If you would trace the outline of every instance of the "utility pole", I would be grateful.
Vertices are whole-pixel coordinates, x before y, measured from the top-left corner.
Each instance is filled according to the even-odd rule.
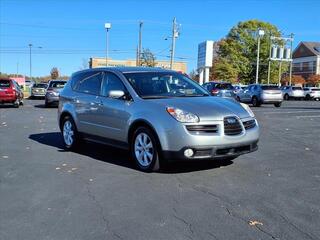
[[[140,21],[139,24],[139,37],[138,52],[138,56],[137,60],[138,59],[137,63],[139,63],[136,65],[141,66],[141,61],[142,45],[142,31],[143,21]]]
[[[172,43],[171,48],[170,65],[170,69],[173,69],[174,58],[175,52],[176,38],[178,37],[179,33],[179,32],[176,21],[176,17],[175,16],[173,20],[172,33]]]
[[[271,33],[270,31],[269,42],[269,53],[268,66],[268,70],[267,83],[269,86],[270,82],[270,78],[271,62],[271,56],[272,46],[272,42],[271,38],[272,39]]]
[[[278,82],[278,86],[282,85],[281,84],[281,81],[282,69],[281,70],[282,66],[282,62],[280,59],[279,64],[279,74],[278,79],[279,77]]]
[[[264,35],[264,30],[258,29],[258,39],[257,54],[256,70],[256,84],[258,84],[259,68],[259,64],[260,48],[260,37]]]
[[[29,46],[29,56],[30,66],[30,70],[29,77],[31,81],[32,79],[32,53],[31,55],[32,50],[31,50],[33,45],[31,44],[27,45]]]
[[[293,50],[292,52],[293,46],[293,39],[294,35],[295,34],[291,33],[290,38],[291,38],[290,45],[290,57],[291,61],[290,62],[289,77],[289,84],[291,87],[292,79],[292,67],[293,63],[291,62],[293,62],[292,58]]]

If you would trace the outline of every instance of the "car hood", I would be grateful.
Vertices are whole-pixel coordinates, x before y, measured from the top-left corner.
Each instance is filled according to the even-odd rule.
[[[182,98],[159,99],[145,100],[146,101],[151,101],[164,108],[169,107],[173,107],[178,108],[183,110],[197,115],[200,119],[200,121],[223,120],[227,116],[237,116],[240,118],[246,118],[250,117],[249,113],[237,102],[235,100],[217,97],[184,97]]]

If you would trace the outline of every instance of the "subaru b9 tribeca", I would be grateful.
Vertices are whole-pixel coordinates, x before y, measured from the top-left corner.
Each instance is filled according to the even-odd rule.
[[[81,141],[86,140],[112,145],[129,150],[139,169],[146,171],[157,171],[164,160],[232,159],[237,156],[257,150],[259,137],[259,126],[250,108],[233,100],[209,96],[209,93],[192,80],[182,74],[172,71],[155,68],[95,68],[74,73],[60,94],[58,113],[58,121],[62,134],[65,147],[71,149],[77,147]]]

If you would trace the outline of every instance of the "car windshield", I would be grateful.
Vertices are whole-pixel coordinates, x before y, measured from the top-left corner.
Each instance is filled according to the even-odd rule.
[[[50,87],[55,88],[63,88],[66,83],[67,82],[61,81],[57,81],[53,82],[50,82]]]
[[[215,86],[215,87],[219,89],[226,90],[234,90],[234,86],[233,88],[232,84],[228,83],[220,83]]]
[[[127,79],[133,87],[139,96],[143,98],[160,98],[183,97],[194,97],[209,96],[208,92],[199,85],[192,80],[185,76],[181,74],[172,72],[135,72],[133,73],[126,73],[124,74]]]
[[[10,86],[10,80],[0,80],[0,88],[9,88]]]
[[[292,87],[292,90],[302,90],[302,87]]]
[[[36,88],[46,88],[47,86],[47,84],[34,84],[33,87]]]
[[[264,85],[266,86],[262,86],[260,87],[264,90],[279,90],[278,86],[274,86]]]

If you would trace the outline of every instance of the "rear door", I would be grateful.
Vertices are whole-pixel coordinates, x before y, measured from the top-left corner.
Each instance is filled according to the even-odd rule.
[[[91,72],[83,74],[77,77],[77,81],[74,87],[74,95],[72,100],[74,103],[78,120],[78,129],[79,131],[87,134],[94,135],[99,132],[99,127],[96,120],[99,109],[100,102],[99,99],[100,94],[103,75],[103,72]]]

